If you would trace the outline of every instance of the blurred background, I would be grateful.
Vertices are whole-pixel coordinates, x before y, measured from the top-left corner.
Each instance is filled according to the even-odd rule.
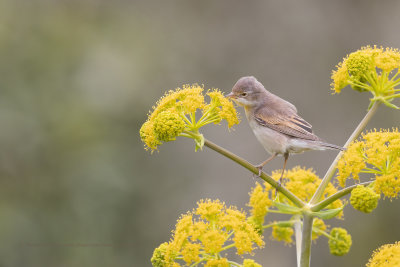
[[[256,181],[248,171],[207,148],[194,153],[194,141],[184,138],[162,145],[159,152],[151,154],[144,150],[138,132],[150,109],[164,92],[187,83],[201,83],[207,88],[218,88],[227,93],[241,76],[254,75],[271,91],[296,105],[301,115],[314,126],[316,134],[333,144],[343,144],[366,112],[369,96],[346,88],[340,95],[332,95],[330,89],[330,72],[345,55],[365,45],[374,44],[400,48],[399,18],[400,1],[236,1],[178,1],[32,0],[2,0],[0,7],[0,266],[149,266],[153,249],[169,239],[177,218],[194,207],[198,200],[204,198],[218,198],[230,205],[246,208],[248,193]],[[384,200],[372,214],[366,215],[346,207],[344,221],[331,220],[327,224],[346,227],[353,238],[353,245],[349,254],[343,257],[330,255],[326,238],[321,238],[313,245],[312,266],[364,266],[374,249],[383,244],[400,240],[400,200]],[[262,162],[268,155],[259,145],[247,124],[244,120],[234,131],[227,131],[226,125],[206,127],[203,132],[207,138],[254,163]],[[295,249],[269,239],[267,232],[265,249],[256,252],[255,259],[265,266],[295,266]],[[289,159],[288,168],[298,165],[314,168],[321,177],[336,155],[334,151],[306,153]],[[382,107],[367,128],[389,128],[400,125],[399,111]],[[282,167],[282,158],[273,161],[264,170],[269,171]]]

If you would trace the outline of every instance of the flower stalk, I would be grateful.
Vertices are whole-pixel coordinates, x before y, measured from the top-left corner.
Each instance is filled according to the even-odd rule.
[[[312,234],[312,230],[313,222],[314,218],[309,214],[305,213],[304,215],[303,213],[303,226],[302,233],[301,248],[300,263],[300,267],[310,267],[311,254]]]
[[[336,157],[329,168],[324,177],[316,192],[315,193],[310,202],[311,205],[315,204],[319,201],[320,201],[322,195],[325,189],[331,180],[336,170],[336,167],[340,158],[341,158],[344,152],[342,150]],[[350,144],[351,143],[358,138],[358,137],[365,128],[368,123],[376,112],[380,103],[381,102],[375,102],[361,121],[347,141],[344,146],[344,148],[347,148]]]

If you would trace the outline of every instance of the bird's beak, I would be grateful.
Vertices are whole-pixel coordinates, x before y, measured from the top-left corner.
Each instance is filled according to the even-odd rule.
[[[228,98],[236,98],[233,92],[232,92],[227,95],[225,96]]]

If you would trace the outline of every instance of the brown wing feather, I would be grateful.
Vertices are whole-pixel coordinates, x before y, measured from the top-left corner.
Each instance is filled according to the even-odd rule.
[[[288,136],[292,137],[299,138],[316,141],[320,140],[317,136],[312,133],[312,126],[298,115],[293,110],[289,110],[283,111],[278,109],[264,108],[259,109],[254,113],[254,117],[258,124],[262,126],[270,128]]]

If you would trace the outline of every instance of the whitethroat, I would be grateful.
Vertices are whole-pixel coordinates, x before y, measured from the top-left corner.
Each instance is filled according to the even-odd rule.
[[[232,98],[237,104],[244,107],[246,116],[250,126],[259,142],[260,142],[271,157],[260,164],[255,166],[259,169],[259,177],[261,174],[263,166],[278,155],[283,155],[284,159],[284,163],[279,183],[280,186],[289,155],[303,152],[309,150],[324,150],[328,149],[345,150],[342,147],[327,143],[322,140],[312,132],[312,126],[298,115],[296,107],[287,101],[267,91],[261,83],[255,78],[250,76],[240,78],[226,97]]]

